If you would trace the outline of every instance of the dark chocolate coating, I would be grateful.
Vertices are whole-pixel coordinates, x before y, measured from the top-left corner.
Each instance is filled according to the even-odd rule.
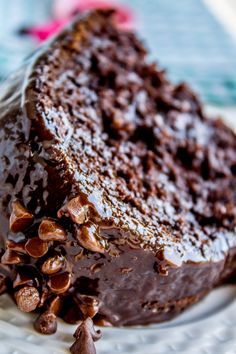
[[[44,301],[40,306],[46,309],[53,294],[60,291],[53,289],[51,275],[41,273],[42,265],[49,257],[62,254],[66,262],[56,275],[67,274],[61,281],[60,296],[63,302],[60,315],[68,320],[68,312],[73,308],[74,322],[81,317],[80,295],[88,295],[97,299],[100,304],[94,320],[105,320],[114,325],[137,325],[167,320],[201,298],[215,286],[233,274],[235,270],[236,222],[236,141],[234,133],[219,120],[207,119],[196,96],[185,83],[174,87],[166,78],[165,74],[154,65],[147,62],[143,46],[132,33],[122,32],[116,29],[108,12],[95,12],[77,20],[73,25],[31,57],[20,71],[8,79],[0,89],[0,235],[2,248],[6,249],[6,241],[23,242],[37,235],[39,223],[48,216],[65,228],[68,237],[66,241],[51,241],[47,254],[39,258],[25,256],[24,261],[3,270],[13,281],[17,274],[30,274]],[[23,232],[15,233],[8,230],[12,203],[17,198],[34,216],[34,224]],[[68,211],[67,203],[76,197],[84,214],[76,221]]]

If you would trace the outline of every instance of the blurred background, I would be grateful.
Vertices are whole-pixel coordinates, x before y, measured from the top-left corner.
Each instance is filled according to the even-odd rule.
[[[169,77],[176,82],[183,80],[189,82],[208,104],[216,106],[224,106],[231,107],[235,113],[236,103],[236,0],[103,0],[0,0],[0,80],[20,64],[24,58],[43,41],[53,33],[58,30],[72,18],[75,13],[82,12],[88,8],[115,6],[120,13],[120,26],[135,29],[145,41],[151,52],[151,58],[157,60],[160,66],[168,70]]]

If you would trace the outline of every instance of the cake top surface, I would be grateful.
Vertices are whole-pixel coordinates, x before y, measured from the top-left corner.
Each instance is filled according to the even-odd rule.
[[[54,200],[54,215],[66,215],[66,205],[72,198],[86,209],[86,218],[82,221],[88,229],[93,227],[105,248],[108,237],[112,238],[112,229],[120,229],[124,238],[132,245],[157,251],[164,246],[169,247],[177,264],[182,260],[202,261],[217,258],[227,245],[234,242],[236,221],[236,141],[234,133],[219,120],[212,121],[206,117],[198,99],[186,84],[173,85],[168,81],[164,72],[146,59],[146,50],[133,33],[119,31],[112,22],[112,13],[99,11],[82,18],[53,41],[37,58],[32,67],[25,90],[23,109],[31,124],[29,140],[35,166],[35,172],[39,177],[41,169],[46,169],[47,177],[41,186],[42,194],[38,201],[39,214],[50,198]],[[31,207],[33,202],[25,196],[26,204]],[[58,212],[64,203],[64,210]]]

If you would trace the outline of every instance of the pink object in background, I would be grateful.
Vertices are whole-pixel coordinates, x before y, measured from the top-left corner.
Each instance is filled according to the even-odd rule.
[[[53,34],[60,30],[63,26],[67,24],[69,20],[67,19],[65,20],[53,20],[47,23],[29,28],[27,28],[26,33],[30,35],[40,42],[43,41],[49,37]]]
[[[81,13],[85,11],[99,8],[103,9],[107,9],[112,8],[116,10],[115,19],[118,25],[121,29],[126,30],[132,29],[135,25],[135,20],[133,12],[126,6],[107,0],[54,0],[52,12],[53,12],[54,19],[47,23],[27,29],[27,33],[31,35],[39,41],[43,41],[58,31],[71,20],[76,13]]]

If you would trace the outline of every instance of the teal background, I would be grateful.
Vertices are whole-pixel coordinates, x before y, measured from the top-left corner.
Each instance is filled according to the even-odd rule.
[[[157,60],[161,67],[167,68],[169,77],[176,82],[187,81],[200,93],[204,100],[211,104],[236,105],[236,43],[208,10],[202,0],[123,0],[119,1],[127,4],[136,12],[138,20],[138,30],[151,51],[151,59]],[[23,58],[37,45],[29,38],[16,35],[19,28],[47,21],[51,16],[51,0],[0,0],[0,78],[4,77],[21,63]]]

